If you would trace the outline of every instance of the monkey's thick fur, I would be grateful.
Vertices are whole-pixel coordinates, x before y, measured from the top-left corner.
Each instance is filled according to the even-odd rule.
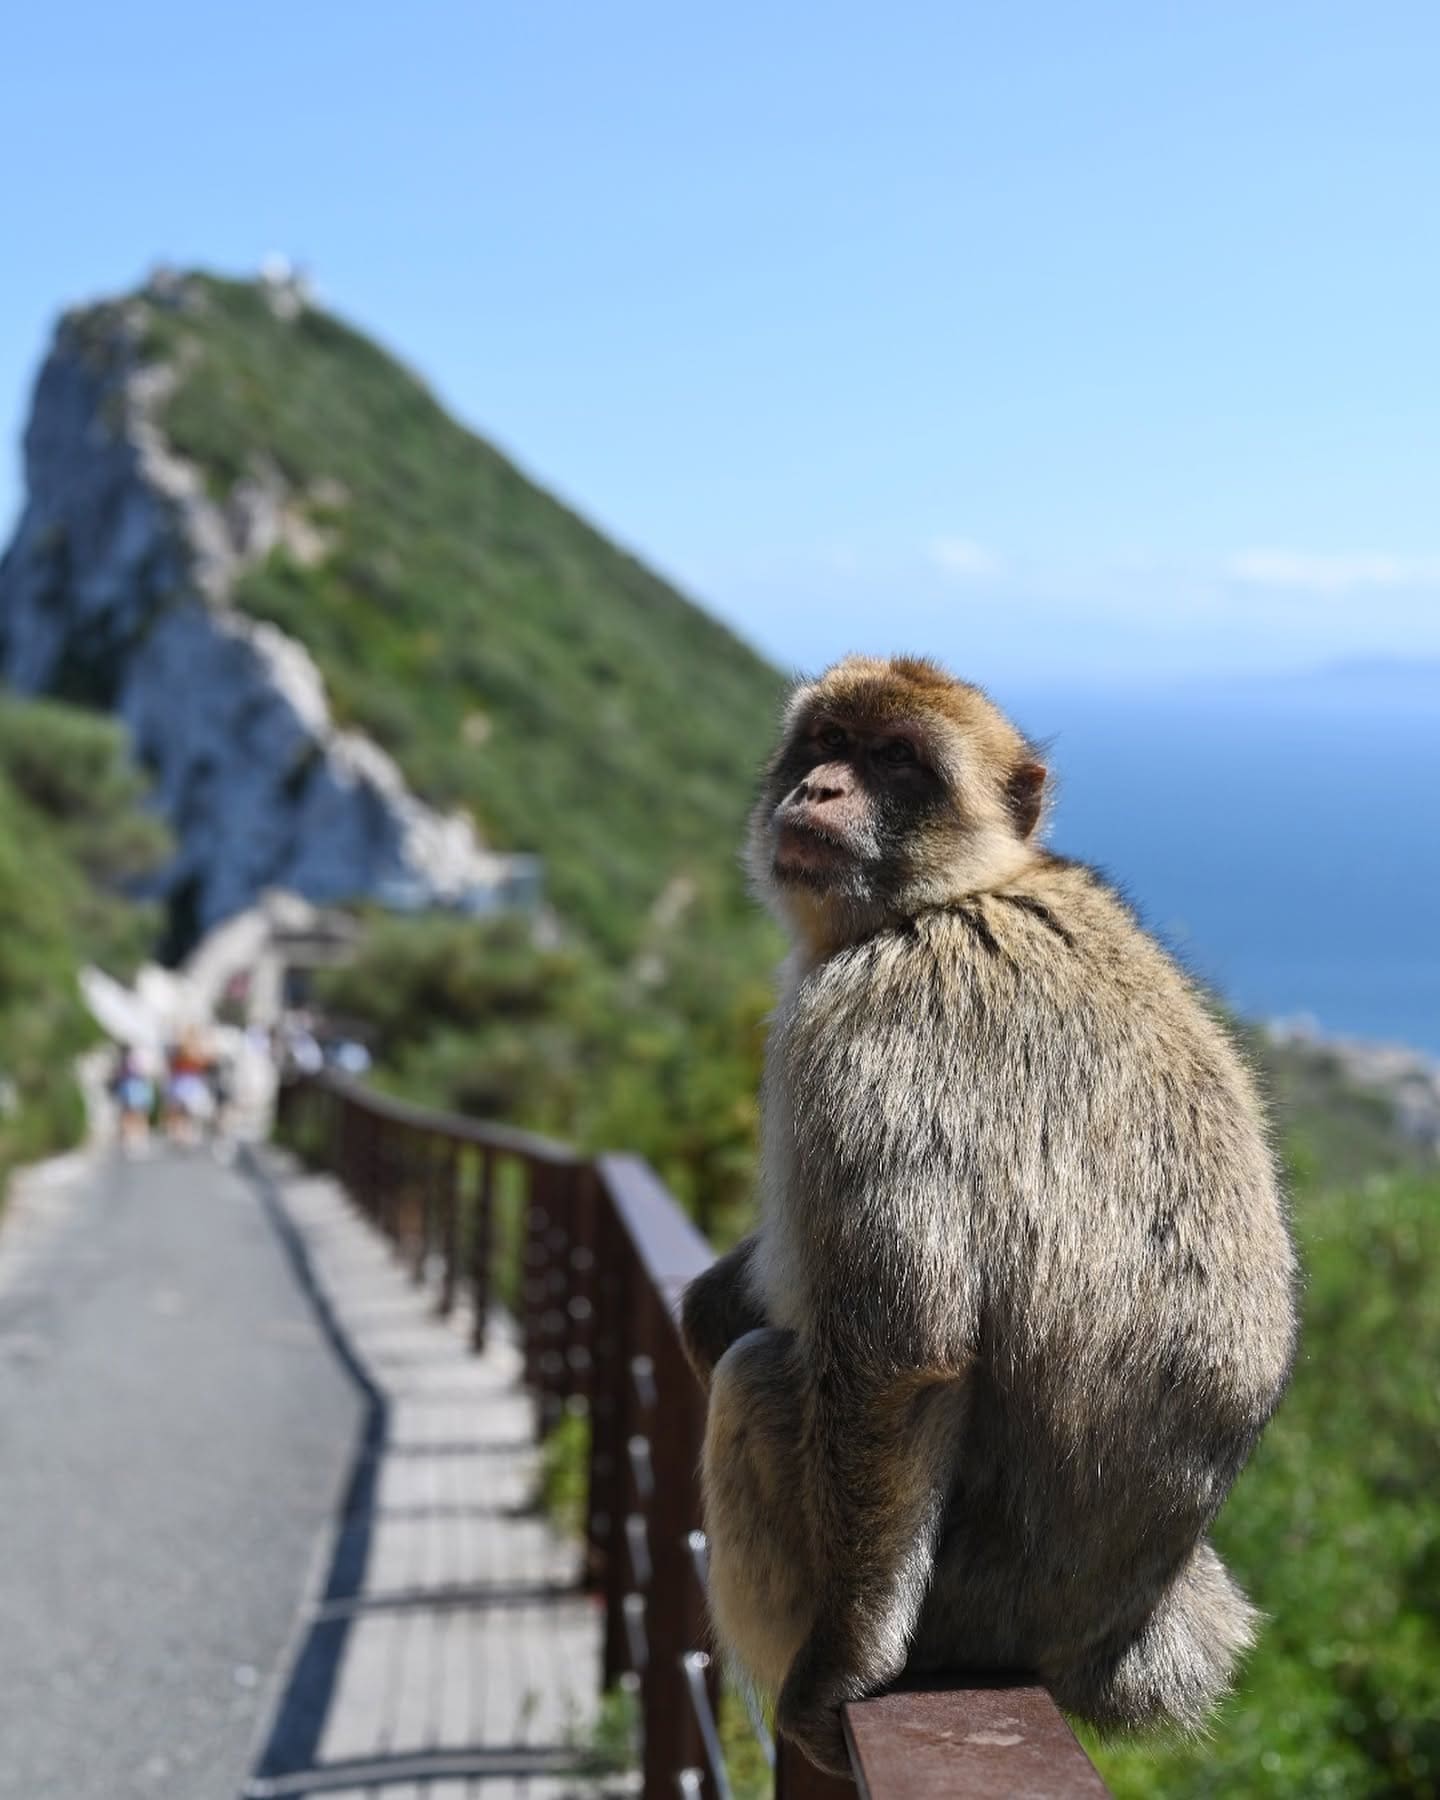
[[[847,1769],[836,1709],[911,1670],[1031,1671],[1067,1709],[1103,1727],[1196,1726],[1224,1691],[1256,1618],[1204,1535],[1285,1386],[1294,1348],[1293,1259],[1262,1115],[1245,1066],[1185,977],[1095,874],[1035,846],[1043,768],[985,696],[921,662],[850,660],[796,697],[753,824],[751,861],[799,940],[771,1029],[763,1091],[762,1225],[687,1292],[686,1343],[710,1394],[703,1472],[713,1619],[719,1637],[758,1682],[779,1695],[779,1726],[825,1767]]]

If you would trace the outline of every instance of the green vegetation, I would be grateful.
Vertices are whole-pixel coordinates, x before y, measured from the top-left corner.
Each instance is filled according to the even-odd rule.
[[[1328,1182],[1314,1156],[1312,1132],[1330,1133],[1322,1118],[1292,1133],[1296,1227],[1308,1278],[1302,1351],[1294,1386],[1219,1520],[1216,1543],[1269,1620],[1242,1681],[1207,1741],[1196,1745],[1103,1749],[1096,1756],[1118,1795],[1128,1797],[1268,1795],[1431,1796],[1440,1788],[1440,1389],[1440,1179],[1404,1169]]]
[[[542,1449],[539,1477],[538,1502],[545,1513],[559,1529],[576,1539],[584,1533],[588,1498],[590,1441],[589,1423],[581,1402],[569,1409],[546,1436]]]
[[[482,923],[438,915],[429,919],[375,919],[354,962],[321,978],[316,994],[326,1009],[361,1031],[377,1052],[381,1084],[412,1099],[477,1116],[509,1119],[593,1149],[624,1147],[645,1153],[717,1241],[730,1242],[746,1225],[751,1201],[757,1084],[770,991],[752,933],[720,930],[713,918],[676,936],[657,931],[640,963],[617,969],[584,945],[537,946],[529,925],[513,919]]]
[[[166,842],[159,825],[139,810],[140,786],[126,759],[118,728],[64,706],[3,700],[0,705],[0,993],[0,1197],[10,1168],[74,1142],[84,1120],[80,1097],[70,1072],[73,1058],[97,1036],[80,999],[76,977],[81,962],[95,961],[118,975],[127,974],[147,949],[157,924],[154,914],[126,902],[117,891],[154,863]]]
[[[238,603],[301,638],[321,665],[338,717],[361,725],[391,751],[419,792],[439,804],[466,806],[497,845],[544,854],[551,896],[562,915],[611,951],[634,946],[656,901],[681,877],[734,911],[741,891],[734,857],[753,773],[754,745],[768,736],[781,687],[775,673],[732,634],[538,488],[489,445],[457,424],[411,374],[365,338],[318,310],[278,319],[258,286],[193,277],[182,309],[150,308],[148,349],[183,373],[162,419],[168,436],[222,497],[242,476],[278,472],[325,552],[307,565],[281,548],[241,583]]]

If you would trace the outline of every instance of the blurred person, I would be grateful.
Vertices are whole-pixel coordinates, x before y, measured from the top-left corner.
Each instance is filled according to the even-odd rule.
[[[209,1078],[211,1061],[197,1032],[187,1031],[177,1045],[170,1049],[166,1094],[165,1127],[167,1136],[173,1143],[191,1145],[197,1142],[201,1132],[215,1117],[215,1101]]]
[[[211,1101],[210,1132],[212,1146],[218,1159],[228,1163],[235,1155],[235,1130],[236,1072],[234,1058],[221,1047],[211,1056],[205,1071]]]
[[[290,1068],[303,1075],[318,1074],[324,1069],[324,1052],[306,1017],[302,1015],[288,1022],[283,1035],[283,1061]]]
[[[119,1136],[122,1149],[128,1154],[138,1153],[148,1147],[155,1096],[155,1086],[138,1051],[129,1045],[119,1047],[109,1089],[119,1112]]]
[[[329,1064],[343,1074],[357,1078],[367,1073],[372,1065],[371,1054],[365,1045],[352,1038],[340,1038],[326,1047],[326,1057]]]

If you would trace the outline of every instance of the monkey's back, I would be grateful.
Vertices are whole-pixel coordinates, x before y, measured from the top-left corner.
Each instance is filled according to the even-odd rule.
[[[1047,856],[1011,886],[932,913],[841,951],[798,980],[778,1013],[767,1079],[768,1293],[803,1335],[809,1309],[840,1303],[802,1273],[808,1267],[849,1269],[859,1341],[888,1346],[900,1361],[965,1369],[966,1404],[937,1591],[932,1639],[992,1660],[1036,1663],[1058,1625],[1096,1643],[1133,1625],[1137,1594],[1159,1592],[1196,1545],[1285,1386],[1293,1344],[1293,1260],[1259,1101],[1236,1050],[1182,973],[1091,870]],[[794,1118],[794,1140],[775,1141],[778,1119]]]

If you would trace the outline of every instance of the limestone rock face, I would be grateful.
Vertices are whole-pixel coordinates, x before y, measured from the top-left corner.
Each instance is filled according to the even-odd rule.
[[[531,859],[503,857],[483,848],[467,818],[439,814],[412,795],[393,760],[369,739],[333,726],[320,673],[302,644],[229,604],[235,575],[280,542],[301,559],[325,553],[323,539],[287,502],[282,482],[261,476],[239,485],[224,507],[208,496],[199,473],[168,446],[156,419],[174,371],[142,365],[136,350],[137,321],[121,306],[67,318],[39,378],[26,439],[27,502],[15,537],[0,563],[0,679],[26,694],[52,694],[113,710],[126,724],[177,838],[178,856],[162,880],[170,898],[182,898],[196,935],[254,902],[265,889],[284,888],[320,902],[368,897],[408,908],[441,904],[481,911],[529,895],[536,877]]]

